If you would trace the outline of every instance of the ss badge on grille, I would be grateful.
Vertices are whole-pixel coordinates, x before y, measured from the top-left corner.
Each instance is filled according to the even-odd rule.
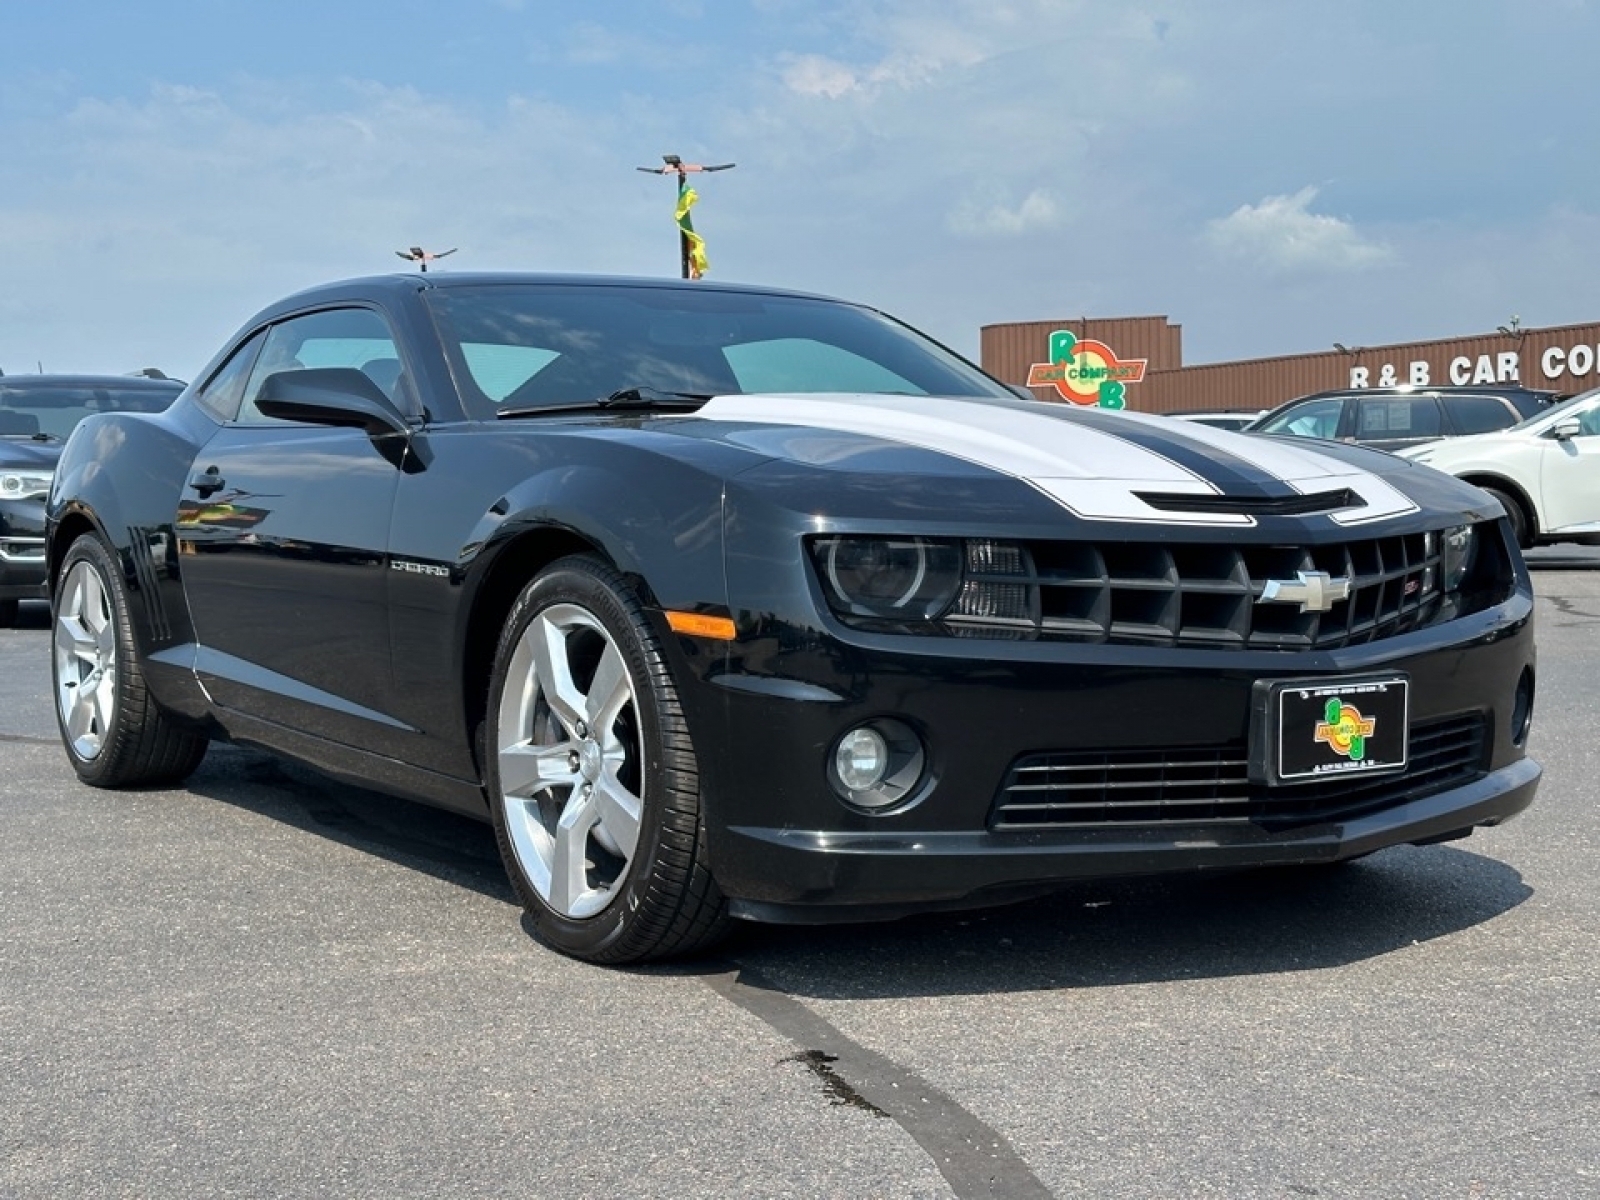
[[[1266,580],[1257,603],[1298,603],[1302,612],[1327,612],[1338,602],[1349,598],[1351,591],[1351,580],[1347,577],[1334,578],[1324,571],[1299,571],[1296,580]]]

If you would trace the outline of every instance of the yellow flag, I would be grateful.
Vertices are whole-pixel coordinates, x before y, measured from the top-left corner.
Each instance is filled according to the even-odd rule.
[[[689,211],[699,198],[696,191],[681,177],[675,216],[680,230],[688,245],[689,253],[690,278],[701,278],[709,267],[704,245],[704,239],[694,231]]]

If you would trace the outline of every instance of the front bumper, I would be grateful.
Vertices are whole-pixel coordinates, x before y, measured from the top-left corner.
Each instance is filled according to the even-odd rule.
[[[1367,645],[1314,653],[1232,652],[870,636],[837,629],[770,628],[772,636],[736,646],[721,662],[685,651],[682,693],[698,743],[724,749],[700,761],[711,866],[736,915],[769,921],[814,922],[880,919],[910,912],[998,903],[1088,878],[1341,861],[1392,845],[1443,841],[1510,818],[1531,804],[1542,769],[1524,751],[1534,660],[1531,594],[1522,590],[1493,610]],[[1034,829],[1001,828],[997,798],[1012,768],[1028,755],[1100,752],[1158,757],[1175,749],[1249,746],[1252,689],[1257,680],[1300,676],[1341,677],[1381,672],[1403,672],[1411,681],[1411,730],[1467,725],[1479,731],[1467,761],[1432,785],[1396,788],[1394,796],[1341,813],[1337,802],[1303,820],[1104,820]],[[826,762],[839,736],[859,723],[889,715],[918,731],[928,752],[927,784],[900,808],[872,815],[849,808],[826,783]]]
[[[1254,825],[1176,825],[1015,835],[984,832],[832,832],[743,828],[729,829],[741,859],[764,879],[785,881],[783,888],[764,887],[763,898],[733,897],[732,910],[737,917],[780,923],[815,923],[887,919],[929,909],[985,905],[1048,891],[1075,880],[1343,861],[1398,844],[1439,842],[1468,835],[1473,827],[1498,825],[1530,806],[1542,771],[1537,761],[1525,758],[1462,787],[1354,819],[1273,833]]]
[[[42,503],[28,501],[0,502],[0,600],[19,599],[40,599],[48,597],[48,572],[46,559]]]

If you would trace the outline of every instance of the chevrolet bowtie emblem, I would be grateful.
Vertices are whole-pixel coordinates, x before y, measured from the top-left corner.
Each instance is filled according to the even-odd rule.
[[[1302,612],[1328,612],[1336,602],[1349,599],[1352,584],[1348,577],[1334,578],[1322,571],[1299,571],[1296,580],[1267,580],[1258,602],[1298,603]]]

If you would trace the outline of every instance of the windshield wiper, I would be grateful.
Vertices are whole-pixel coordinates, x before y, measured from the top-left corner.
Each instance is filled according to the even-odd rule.
[[[500,410],[496,415],[501,419],[580,411],[695,411],[712,398],[712,394],[662,390],[646,386],[632,386],[619,389],[604,397],[578,402],[565,402],[547,405],[525,406]]]

